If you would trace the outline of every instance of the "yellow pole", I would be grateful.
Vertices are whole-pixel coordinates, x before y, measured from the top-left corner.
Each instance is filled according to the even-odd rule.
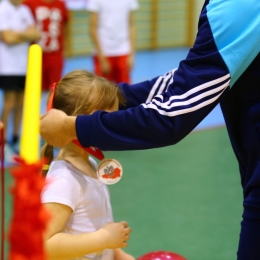
[[[39,125],[40,111],[41,89],[42,67],[42,51],[41,47],[37,44],[32,44],[29,49],[26,81],[24,97],[23,119],[22,122],[21,145],[20,154],[21,158],[25,160],[28,163],[36,163],[39,159],[39,146],[40,148],[39,139]]]

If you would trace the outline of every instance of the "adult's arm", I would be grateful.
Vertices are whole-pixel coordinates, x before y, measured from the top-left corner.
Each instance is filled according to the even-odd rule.
[[[169,85],[172,81],[174,73],[176,69],[172,69],[174,70],[169,71],[163,75],[153,78],[153,79],[138,83],[130,85],[127,83],[120,83],[118,84],[120,88],[123,93],[126,100],[126,105],[122,106],[120,106],[120,110],[135,107],[143,103],[147,103],[147,101],[150,101],[155,95],[160,94],[167,91],[167,89]]]
[[[189,133],[208,115],[234,83],[247,68],[260,51],[260,40],[258,36],[260,32],[260,3],[256,0],[246,2],[242,0],[236,1],[206,1],[199,20],[199,28],[196,40],[189,52],[186,59],[181,62],[177,70],[165,80],[166,76],[157,78],[151,82],[145,82],[135,85],[135,89],[131,90],[126,84],[122,88],[127,100],[132,100],[134,96],[140,95],[142,100],[147,100],[143,103],[128,109],[112,113],[107,113],[99,111],[90,116],[78,116],[76,120],[76,130],[78,139],[83,146],[95,146],[105,150],[123,150],[146,149],[165,146],[177,143]],[[151,90],[148,96],[144,97],[148,90]]]
[[[246,1],[242,0],[222,1],[206,1],[200,15],[198,33],[194,45],[190,50],[185,60],[181,61],[177,70],[151,80],[130,86],[122,83],[121,88],[127,100],[127,109],[111,113],[107,113],[100,111],[94,113],[90,116],[78,116],[75,121],[77,138],[84,147],[94,146],[104,150],[130,150],[156,148],[174,144],[178,142],[194,129],[212,110],[219,102],[260,52],[260,15],[260,5],[258,0]],[[45,126],[44,134],[46,138],[48,131]],[[49,140],[54,141],[53,135]],[[75,128],[72,124],[69,128]],[[55,136],[60,135],[59,131]]]

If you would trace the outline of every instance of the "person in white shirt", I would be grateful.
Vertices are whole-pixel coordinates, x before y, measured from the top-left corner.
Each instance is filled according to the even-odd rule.
[[[111,81],[118,83],[123,82],[130,83],[130,72],[134,64],[135,44],[135,33],[134,12],[138,7],[138,0],[114,0],[110,1],[102,0],[88,0],[87,3],[86,8],[89,12],[89,31],[94,47],[93,59],[94,65],[94,70],[96,74],[105,77]]]
[[[87,150],[73,142],[72,142],[60,149],[54,161],[53,158],[53,147],[46,143],[42,149],[42,155],[46,160],[49,163],[43,172],[47,171],[46,184],[42,192],[41,198],[44,205],[50,213],[52,217],[48,225],[47,231],[44,235],[45,246],[48,259],[77,259],[112,260],[134,260],[134,257],[124,252],[121,248],[126,247],[131,230],[125,221],[114,224],[108,188],[104,183],[99,180],[96,170],[96,163]],[[117,85],[110,82],[104,78],[99,77],[89,72],[80,70],[76,70],[69,73],[57,83],[53,84],[48,101],[47,108],[55,108],[63,111],[68,115],[91,114],[95,111],[100,110],[104,110],[110,112],[118,110],[119,104],[123,103],[123,97]]]
[[[10,142],[5,141],[5,156],[7,160],[11,160],[11,158],[14,153],[14,146],[17,149],[19,139],[20,127],[22,115],[23,101],[23,97],[25,85],[25,78],[27,66],[27,61],[28,49],[31,42],[40,39],[40,34],[36,27],[33,16],[28,7],[21,4],[22,0],[8,0],[0,2],[0,87],[3,91],[4,97],[2,113],[1,118],[5,126],[5,138],[7,138],[9,124],[9,120],[11,117],[11,113],[13,113],[13,133]]]

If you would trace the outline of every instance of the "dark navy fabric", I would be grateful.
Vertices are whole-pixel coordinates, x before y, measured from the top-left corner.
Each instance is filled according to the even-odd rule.
[[[244,199],[243,204],[244,207],[243,218],[241,225],[240,244],[239,243],[238,260],[255,260],[260,259],[260,89],[259,85],[260,79],[260,55],[258,55],[254,61],[237,81],[234,86],[225,97],[221,103],[221,106],[226,123],[230,139],[239,164]]]

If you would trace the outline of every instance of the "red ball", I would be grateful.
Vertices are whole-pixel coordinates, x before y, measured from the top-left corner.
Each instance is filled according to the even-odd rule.
[[[176,253],[167,251],[152,251],[154,252],[150,252],[139,257],[137,260],[187,260],[187,259],[180,255]]]

